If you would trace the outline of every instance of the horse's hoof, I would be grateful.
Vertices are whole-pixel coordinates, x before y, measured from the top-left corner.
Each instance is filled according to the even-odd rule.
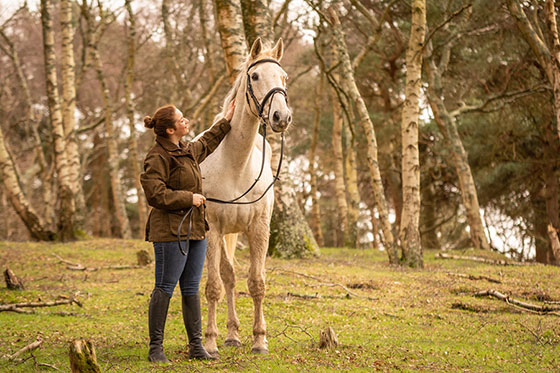
[[[264,348],[261,348],[253,347],[251,351],[252,353],[257,354],[265,355],[269,353],[268,349]]]
[[[226,346],[235,347],[241,347],[242,345],[240,341],[235,339],[227,339],[224,341],[224,345]]]
[[[214,357],[219,358],[220,356],[219,351],[217,350],[212,351],[210,350],[206,350],[207,353]]]

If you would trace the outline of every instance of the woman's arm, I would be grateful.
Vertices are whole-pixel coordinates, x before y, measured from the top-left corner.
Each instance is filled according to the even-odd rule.
[[[235,99],[230,104],[227,112],[224,118],[215,123],[197,140],[191,143],[191,150],[198,163],[200,163],[210,154],[216,149],[225,136],[231,129],[230,121],[232,119],[235,108]]]
[[[169,177],[169,167],[167,162],[161,154],[155,153],[150,153],[146,158],[144,164],[144,172],[140,175],[141,183],[143,188],[149,205],[156,208],[166,210],[178,210],[193,207],[193,193],[185,190],[173,190],[168,187],[166,182]]]

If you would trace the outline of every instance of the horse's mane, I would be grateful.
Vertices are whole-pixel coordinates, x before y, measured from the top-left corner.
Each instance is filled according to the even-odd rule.
[[[244,81],[246,74],[247,67],[248,67],[250,62],[254,62],[250,58],[250,56],[247,56],[244,62],[241,64],[239,72],[234,82],[232,87],[226,96],[222,107],[222,111],[215,116],[214,122],[219,119],[224,117],[230,104],[235,97],[239,88]],[[272,48],[268,48],[261,52],[254,61],[266,58],[272,58]],[[242,103],[237,103],[238,106]]]

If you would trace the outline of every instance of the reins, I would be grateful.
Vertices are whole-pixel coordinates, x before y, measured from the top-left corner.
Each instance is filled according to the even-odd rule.
[[[279,62],[273,59],[262,59],[252,63],[247,69],[246,74],[247,86],[245,94],[247,102],[252,113],[259,118],[262,125],[263,138],[261,167],[258,175],[253,183],[242,195],[230,200],[225,200],[209,197],[205,201],[223,204],[246,205],[255,203],[261,200],[275,183],[279,179],[279,175],[283,159],[284,147],[284,133],[281,134],[281,150],[279,163],[276,172],[271,183],[259,197],[252,201],[237,201],[249,193],[256,185],[260,179],[264,170],[266,142],[266,123],[270,121],[270,107],[275,94],[280,93],[284,95],[287,102],[288,98],[285,88],[275,87],[268,91],[260,104],[254,94],[249,73],[250,69],[258,64],[269,62],[278,64],[280,66]],[[192,214],[194,206],[192,206],[187,211],[182,218],[178,226],[177,233],[177,240],[179,248],[182,254],[186,256],[188,251],[192,224]],[[180,232],[183,224],[188,215],[189,217],[188,228],[187,233],[185,249],[182,248]],[[263,115],[265,106],[268,100],[269,102],[268,118],[265,119]],[[257,110],[257,114],[253,113],[250,103],[249,98],[250,96]]]

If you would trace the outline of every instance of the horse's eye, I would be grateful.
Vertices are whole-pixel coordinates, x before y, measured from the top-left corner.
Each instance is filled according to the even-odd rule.
[[[253,81],[257,81],[258,79],[259,78],[257,73],[253,73],[251,77]]]

